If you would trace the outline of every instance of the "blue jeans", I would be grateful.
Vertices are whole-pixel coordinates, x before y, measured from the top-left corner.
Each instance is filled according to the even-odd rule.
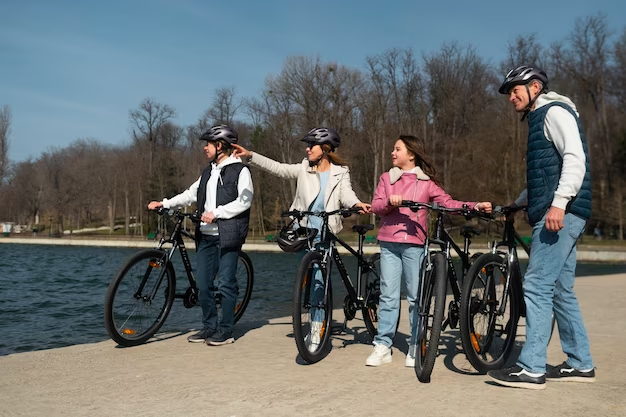
[[[420,268],[424,257],[424,248],[413,244],[385,242],[380,241],[381,253],[381,280],[380,287],[381,291],[378,314],[378,333],[375,339],[375,343],[391,347],[399,315],[401,291],[400,287],[402,278],[405,282],[409,309],[409,321],[411,332],[409,344],[414,345],[416,341],[417,321],[415,317],[416,303],[418,292]]]
[[[557,232],[549,232],[545,227],[545,217],[533,227],[531,252],[528,268],[523,280],[524,296],[526,307],[526,341],[518,359],[517,364],[530,372],[537,373],[546,373],[547,347],[551,332],[552,312],[554,312],[558,326],[562,348],[568,357],[567,363],[574,368],[584,370],[593,368],[588,337],[574,290],[576,259],[576,241],[584,231],[585,220],[567,212],[563,222],[564,228]]]
[[[218,236],[203,235],[197,243],[197,262],[196,283],[199,291],[198,296],[203,315],[203,328],[213,330],[218,329],[226,333],[231,333],[234,325],[234,313],[238,289],[236,279],[236,271],[238,260],[239,248],[220,249]],[[222,295],[221,303],[222,311],[221,323],[217,323],[218,315],[214,295],[214,279],[219,270],[218,280],[219,290]]]

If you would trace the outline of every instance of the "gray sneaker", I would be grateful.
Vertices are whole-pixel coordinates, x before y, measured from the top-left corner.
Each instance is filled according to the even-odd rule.
[[[196,333],[189,336],[188,336],[187,340],[190,342],[195,343],[202,343],[206,341],[206,339],[212,336],[216,333],[216,330],[208,329],[209,328],[205,328],[200,331]]]
[[[206,341],[207,345],[214,346],[219,346],[234,343],[235,340],[231,332],[224,332],[220,330],[213,335],[207,338]]]

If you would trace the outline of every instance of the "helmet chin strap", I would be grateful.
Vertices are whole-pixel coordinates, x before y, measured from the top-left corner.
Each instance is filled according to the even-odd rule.
[[[309,160],[309,166],[312,167],[316,166],[320,163],[324,156],[328,154],[327,152],[323,152],[320,156],[320,157],[313,161]]]
[[[526,84],[525,87],[529,98],[529,102],[525,109],[525,110],[519,122],[523,122],[526,118],[531,110],[535,102],[538,97],[544,90],[543,87],[541,91],[539,91],[531,100],[531,96],[530,91],[528,85],[530,84]]]

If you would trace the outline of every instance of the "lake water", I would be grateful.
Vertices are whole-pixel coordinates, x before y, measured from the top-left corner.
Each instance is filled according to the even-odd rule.
[[[108,284],[126,259],[140,250],[136,248],[117,248],[40,245],[0,244],[0,355],[102,341],[108,339],[103,322],[103,303]],[[265,320],[291,315],[291,302],[293,286],[298,260],[296,255],[281,253],[249,252],[255,271],[255,280],[252,298],[241,322]],[[201,311],[199,307],[185,309],[181,300],[176,299],[172,311],[160,331],[169,332],[186,331],[200,326]],[[584,276],[626,272],[626,265],[594,264],[578,264],[577,276]],[[335,308],[339,307],[345,293],[338,282],[334,287]],[[186,280],[181,265],[176,261],[179,291],[186,287]],[[355,277],[355,261],[347,255],[344,260],[351,276]],[[194,254],[191,250],[192,265],[195,265]]]

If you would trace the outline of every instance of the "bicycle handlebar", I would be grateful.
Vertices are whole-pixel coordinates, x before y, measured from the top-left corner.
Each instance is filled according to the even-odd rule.
[[[359,213],[361,209],[357,207],[353,207],[348,209],[339,209],[332,211],[328,212],[322,211],[306,211],[296,210],[286,211],[281,213],[281,217],[295,217],[301,219],[306,216],[314,216],[324,218],[339,214],[345,217],[350,217],[352,214]]]
[[[400,207],[407,207],[411,209],[411,211],[416,212],[420,209],[427,209],[444,213],[457,214],[462,215],[468,217],[477,217],[485,219],[490,220],[494,218],[493,214],[486,213],[473,209],[469,209],[467,205],[464,205],[463,208],[448,208],[439,204],[435,202],[429,203],[416,202],[408,200],[402,200]]]
[[[494,213],[503,214],[501,215],[507,216],[511,214],[513,214],[519,211],[527,210],[527,206],[515,206],[517,207],[507,206],[502,207],[500,206],[495,206],[493,210]]]
[[[164,215],[174,216],[178,218],[182,218],[186,217],[197,224],[201,221],[201,217],[197,210],[191,213],[185,213],[178,209],[168,209],[163,207],[159,207],[153,210],[148,209],[147,211],[152,211],[156,212],[160,216],[166,216]]]

